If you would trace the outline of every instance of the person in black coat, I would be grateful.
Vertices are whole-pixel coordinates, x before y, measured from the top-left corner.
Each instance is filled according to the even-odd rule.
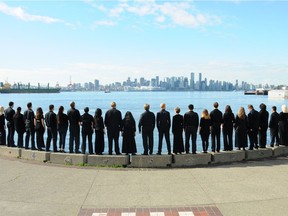
[[[216,102],[212,105],[214,106],[214,110],[210,112],[210,115],[212,123],[211,133],[212,143],[212,152],[215,152],[215,149],[218,153],[220,150],[220,136],[221,132],[222,116],[222,112],[219,110],[218,109],[219,104]],[[216,146],[216,150],[215,148]]]
[[[173,142],[173,153],[176,154],[182,154],[182,152],[184,152],[183,132],[184,124],[184,119],[182,115],[180,113],[180,108],[178,107],[175,108],[175,113],[176,113],[173,117],[172,124]]]
[[[82,154],[85,154],[86,152],[86,139],[88,136],[88,146],[89,154],[93,154],[92,137],[94,125],[94,120],[93,116],[89,114],[89,108],[87,107],[84,108],[84,113],[81,117],[82,133]]]
[[[261,103],[259,107],[260,108],[259,117],[259,128],[258,132],[259,138],[259,144],[260,148],[266,148],[267,138],[267,134],[268,124],[269,114],[267,110],[266,109],[266,105],[262,103]]]
[[[14,123],[15,129],[18,135],[17,147],[19,148],[23,148],[23,136],[25,132],[25,124],[23,114],[21,112],[21,107],[17,107],[17,110],[13,118],[14,118]]]
[[[235,122],[235,118],[231,108],[228,104],[225,109],[225,113],[223,114],[222,127],[223,135],[224,147],[224,151],[232,151],[233,149],[233,126]]]
[[[200,124],[199,131],[201,137],[202,143],[202,148],[204,153],[207,153],[209,145],[209,139],[210,133],[212,126],[212,121],[209,114],[207,109],[204,109],[202,112],[202,116],[200,120]]]
[[[45,115],[45,121],[47,128],[47,134],[46,147],[46,151],[50,151],[50,148],[51,140],[53,140],[53,150],[54,152],[58,152],[57,147],[57,117],[55,113],[54,112],[54,105],[52,104],[50,105],[49,106],[49,113],[48,111]]]
[[[157,155],[161,155],[162,150],[162,146],[163,136],[165,136],[166,143],[167,145],[168,155],[172,154],[171,153],[170,133],[171,121],[170,114],[167,110],[166,112],[166,105],[165,103],[161,103],[160,105],[161,111],[158,112],[156,118],[156,123],[159,135],[158,150]]]
[[[197,132],[199,124],[199,117],[197,113],[193,111],[194,109],[194,107],[191,103],[188,107],[189,111],[184,114],[184,123],[185,141],[185,148],[186,154],[189,154],[189,150],[190,146],[189,141],[191,136],[192,142],[192,154],[196,154],[197,147],[196,143],[197,137]]]
[[[123,120],[122,127],[122,134],[123,138],[122,147],[122,153],[125,153],[127,156],[130,152],[134,156],[137,152],[135,138],[136,128],[136,124],[133,116],[131,112],[127,111]]]
[[[259,128],[259,112],[254,109],[253,105],[249,104],[248,107],[249,112],[247,117],[248,119],[248,133],[250,145],[249,150],[253,150],[253,148],[259,149],[258,148],[258,136],[257,136]]]
[[[2,106],[0,106],[0,145],[6,145],[6,129],[5,122],[4,107]]]
[[[276,146],[279,146],[279,139],[278,130],[279,118],[279,114],[277,112],[277,108],[276,106],[272,106],[272,112],[270,116],[269,125],[268,125],[270,129],[270,146],[273,147],[276,140]]]
[[[240,107],[235,119],[235,125],[234,123],[235,131],[235,145],[240,151],[241,147],[244,151],[247,146],[248,146],[247,133],[248,120],[246,115],[245,113],[245,109],[242,107]]]
[[[113,147],[113,139],[114,141],[115,149],[115,153],[118,155],[120,155],[119,142],[119,134],[122,128],[122,116],[120,111],[116,109],[116,104],[117,103],[113,102],[111,104],[111,109],[108,110],[105,115],[105,119],[104,122],[107,129],[108,141],[109,146],[108,147],[108,151],[109,155],[112,155]]]
[[[98,155],[102,155],[104,151],[104,139],[105,129],[102,114],[102,110],[98,108],[97,108],[95,112],[94,120],[95,136],[95,153]]]
[[[15,131],[14,120],[15,110],[13,109],[14,105],[14,102],[10,101],[12,102],[9,102],[9,106],[5,111],[5,117],[7,121],[8,134],[7,137],[7,146],[10,147],[17,147],[15,146],[14,137]]]
[[[280,145],[283,145],[288,146],[288,107],[286,105],[282,105],[282,112],[279,113],[279,133]]]
[[[74,153],[73,148],[74,150],[74,141],[75,143],[75,153],[82,153],[79,151],[80,143],[80,126],[81,116],[79,110],[75,108],[75,103],[73,100],[70,104],[70,109],[67,111],[67,115],[69,120],[69,130],[70,134],[69,141],[69,151],[70,153]]]
[[[25,111],[23,117],[24,115],[25,127],[26,131],[25,142],[25,149],[29,149],[29,140],[31,136],[31,149],[33,150],[37,150],[35,146],[35,128],[34,121],[35,115],[33,110],[32,109],[32,103],[30,102],[26,104],[28,109]]]
[[[65,153],[65,146],[66,138],[68,127],[68,117],[64,112],[64,107],[62,106],[60,106],[58,110],[57,117],[57,128],[59,136],[59,151]]]
[[[34,119],[34,123],[36,135],[36,142],[38,150],[39,151],[43,151],[42,147],[45,146],[44,143],[44,138],[45,126],[43,114],[43,111],[41,107],[38,107],[36,110],[36,115]],[[47,152],[47,149],[46,150]]]
[[[148,149],[151,156],[153,154],[153,150],[154,138],[153,133],[155,126],[155,117],[154,113],[149,111],[150,107],[150,105],[148,104],[144,104],[144,106],[145,112],[141,114],[141,115],[138,126],[140,134],[142,130],[142,134],[143,146],[144,151],[143,155],[148,155]]]

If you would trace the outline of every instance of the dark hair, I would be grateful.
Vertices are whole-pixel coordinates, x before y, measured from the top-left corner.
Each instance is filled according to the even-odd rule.
[[[218,108],[219,105],[218,102],[214,102],[213,106],[215,107],[213,108]]]
[[[266,105],[263,103],[262,102],[259,106],[260,109],[264,111],[266,110]]]
[[[10,107],[14,105],[14,102],[10,101],[9,104]]]
[[[272,106],[272,110],[275,111],[277,110],[277,107],[276,106]]]
[[[96,118],[100,118],[102,114],[102,110],[99,108],[97,108],[95,112],[95,116]]]
[[[27,108],[31,108],[32,107],[32,103],[30,102],[27,103]]]
[[[248,109],[254,109],[253,105],[249,104],[248,107]]]
[[[20,113],[21,111],[21,107],[17,107],[17,112]]]
[[[62,106],[60,106],[58,110],[58,114],[62,114],[64,111],[64,107]]]
[[[188,109],[191,110],[195,109],[194,108],[194,106],[195,105],[192,104],[188,105]]]
[[[87,107],[85,107],[84,110],[85,113],[88,113],[89,112],[89,108]]]
[[[51,112],[54,108],[54,105],[52,104],[50,106],[49,104],[49,109]]]
[[[132,114],[130,111],[127,111],[124,118],[126,122],[127,121],[133,121],[134,119],[134,118]]]
[[[232,113],[232,109],[231,109],[230,105],[227,105],[225,109],[225,113]]]

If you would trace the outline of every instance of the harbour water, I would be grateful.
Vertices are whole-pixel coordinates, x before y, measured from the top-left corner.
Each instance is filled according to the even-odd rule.
[[[195,107],[194,111],[201,117],[201,113],[204,108],[208,109],[209,113],[213,108],[213,104],[216,100],[219,104],[219,108],[223,113],[226,105],[230,105],[235,115],[236,114],[240,106],[243,106],[247,113],[247,105],[252,104],[255,109],[259,110],[259,104],[263,103],[267,105],[267,110],[271,113],[271,106],[277,106],[279,113],[283,104],[288,104],[288,100],[281,99],[273,100],[268,98],[268,96],[258,95],[246,95],[242,92],[113,92],[109,93],[99,92],[62,92],[58,94],[0,94],[0,105],[7,108],[9,101],[13,101],[15,111],[18,106],[22,107],[22,114],[26,109],[27,102],[32,102],[34,112],[38,106],[43,108],[44,113],[47,113],[49,104],[54,104],[56,114],[60,105],[64,106],[66,112],[69,108],[70,101],[75,101],[76,107],[82,115],[85,107],[89,107],[90,112],[88,112],[94,116],[96,108],[101,108],[104,116],[106,111],[110,108],[110,104],[113,100],[117,103],[117,107],[122,113],[123,118],[126,112],[127,111],[131,111],[135,119],[137,125],[141,114],[144,110],[143,109],[144,102],[150,104],[150,110],[156,114],[160,110],[159,103],[166,103],[166,109],[170,112],[171,120],[174,113],[174,109],[176,106],[180,107],[182,116],[188,110],[187,106],[192,103]],[[143,153],[142,138],[137,129],[136,137],[137,152]],[[154,152],[157,152],[158,140],[158,132],[155,127],[154,136]],[[197,151],[202,151],[200,135],[197,135]],[[105,136],[105,153],[108,152],[107,136]],[[167,152],[165,139],[163,141],[163,153]],[[66,150],[68,149],[69,137],[69,131],[66,140]],[[268,144],[270,141],[269,132],[268,130],[267,136]],[[172,133],[170,133],[171,139],[171,145],[173,140]],[[120,136],[120,149],[122,145],[122,140]],[[223,148],[223,142],[221,138],[221,148]],[[46,132],[43,138],[46,139]],[[15,140],[17,140],[17,135],[15,135]],[[93,137],[93,145],[94,143],[94,135]]]

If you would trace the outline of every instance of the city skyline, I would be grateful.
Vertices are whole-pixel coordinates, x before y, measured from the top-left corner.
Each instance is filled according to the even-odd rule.
[[[49,83],[54,86],[57,82],[62,86],[69,84],[71,78],[73,83],[83,83],[89,80],[99,79],[104,84],[123,81],[125,77],[138,77],[145,76],[148,80],[158,75],[162,78],[175,76],[184,77],[192,71],[199,72],[214,80],[225,80],[233,83],[237,80],[244,80],[249,83],[262,84],[287,85],[288,78],[282,75],[288,73],[287,52],[288,46],[286,39],[288,29],[287,18],[288,2],[282,1],[206,1],[170,1],[142,0],[132,1],[122,0],[116,1],[84,0],[70,2],[64,1],[60,2],[54,1],[49,2],[37,1],[0,1],[0,28],[2,29],[0,37],[0,69],[1,81],[41,84]]]

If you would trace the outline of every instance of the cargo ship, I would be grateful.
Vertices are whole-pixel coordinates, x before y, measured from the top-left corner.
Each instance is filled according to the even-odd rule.
[[[59,93],[61,89],[60,87],[51,87],[50,88],[49,83],[47,87],[41,87],[39,83],[38,86],[31,86],[30,83],[28,85],[20,84],[20,83],[12,85],[12,87],[9,83],[5,83],[2,88],[1,86],[0,89],[0,93],[6,94],[13,93],[18,93],[16,94],[23,93],[44,93]]]

